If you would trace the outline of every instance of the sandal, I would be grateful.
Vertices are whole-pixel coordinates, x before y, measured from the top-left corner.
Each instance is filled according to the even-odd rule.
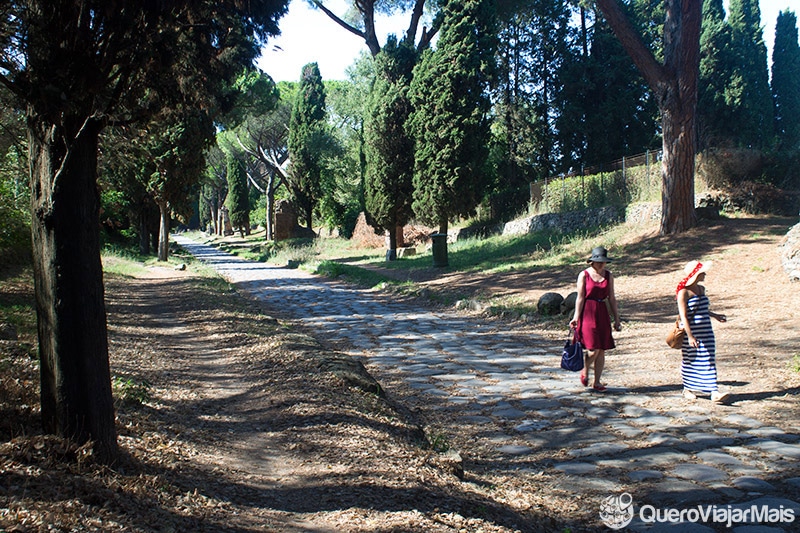
[[[607,389],[605,385],[600,384],[596,384],[592,387],[594,391],[599,392],[606,392]]]
[[[585,387],[588,387],[588,375],[582,374],[580,376],[580,380],[581,384]]]
[[[711,401],[715,403],[722,403],[728,400],[731,396],[729,392],[722,393],[718,391],[711,392]]]

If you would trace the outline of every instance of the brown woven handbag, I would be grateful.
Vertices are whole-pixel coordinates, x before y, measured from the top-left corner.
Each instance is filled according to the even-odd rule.
[[[680,318],[676,319],[676,320],[672,330],[670,332],[666,338],[666,342],[669,347],[675,349],[680,349],[682,345],[685,334],[685,330],[680,326]]]

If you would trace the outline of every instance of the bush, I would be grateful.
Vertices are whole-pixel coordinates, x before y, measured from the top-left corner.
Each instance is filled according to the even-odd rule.
[[[25,262],[31,257],[30,217],[28,212],[20,207],[11,192],[0,181],[0,231],[0,267]]]

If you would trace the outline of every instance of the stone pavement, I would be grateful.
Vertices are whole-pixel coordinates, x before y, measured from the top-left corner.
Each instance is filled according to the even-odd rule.
[[[281,316],[300,322],[311,329],[317,337],[349,346],[348,353],[385,370],[402,372],[403,379],[423,401],[447,411],[456,425],[480,423],[513,429],[511,436],[498,431],[490,436],[498,453],[516,459],[543,449],[566,450],[568,460],[552,461],[551,471],[564,478],[560,488],[598,495],[598,514],[602,499],[634,491],[637,484],[649,483],[645,501],[633,502],[637,510],[628,531],[670,531],[760,533],[800,530],[800,435],[736,414],[732,410],[715,411],[679,404],[653,409],[651,396],[616,388],[605,394],[587,393],[573,374],[559,369],[560,345],[533,335],[522,344],[479,317],[469,317],[444,311],[426,311],[401,302],[386,302],[361,289],[328,282],[302,271],[246,261],[178,235],[174,241]],[[679,526],[668,521],[668,510],[688,510]],[[696,515],[714,505],[711,521],[699,525]],[[641,507],[648,504],[663,514],[644,515],[643,523]],[[571,427],[558,423],[566,418],[590,423]],[[610,501],[623,518],[625,511],[616,500]],[[633,441],[646,441],[647,447],[632,446]]]

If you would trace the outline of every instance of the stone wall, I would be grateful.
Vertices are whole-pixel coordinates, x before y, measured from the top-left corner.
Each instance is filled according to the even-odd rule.
[[[608,206],[600,208],[562,213],[548,213],[519,219],[506,223],[502,230],[502,235],[519,235],[546,230],[552,230],[564,233],[568,233],[581,229],[601,226],[624,221],[625,217],[624,209],[616,206]]]
[[[792,281],[800,281],[800,222],[790,229],[780,247],[781,261],[784,269],[788,274]]]

